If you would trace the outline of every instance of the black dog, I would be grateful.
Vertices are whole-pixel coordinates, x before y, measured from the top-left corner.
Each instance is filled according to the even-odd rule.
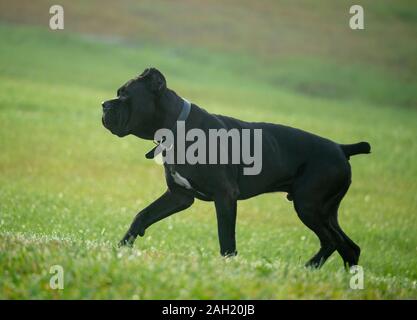
[[[103,102],[103,125],[113,133],[120,137],[132,134],[143,139],[154,140],[155,131],[162,128],[174,128],[177,120],[185,120],[185,129],[198,128],[206,132],[210,129],[262,129],[262,171],[256,175],[243,175],[243,164],[164,164],[168,189],[160,198],[138,213],[119,245],[132,245],[138,235],[142,237],[148,227],[158,221],[191,206],[196,198],[207,201],[214,201],[217,216],[220,251],[223,256],[236,255],[235,231],[237,200],[245,199],[267,192],[287,192],[289,200],[293,200],[295,209],[301,221],[319,237],[321,247],[317,254],[307,262],[307,266],[320,267],[336,249],[343,259],[345,266],[357,265],[361,249],[341,229],[338,222],[338,208],[351,183],[351,169],[348,160],[350,156],[370,152],[370,145],[366,142],[347,145],[343,145],[301,130],[281,125],[266,123],[251,123],[224,116],[211,114],[194,104],[188,104],[173,91],[167,88],[164,76],[157,69],[151,68],[145,70],[141,75],[127,82],[117,92],[117,98]]]

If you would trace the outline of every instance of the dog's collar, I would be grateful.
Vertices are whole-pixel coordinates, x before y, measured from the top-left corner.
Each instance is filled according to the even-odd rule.
[[[174,124],[173,128],[171,129],[175,137],[177,125],[178,120],[179,121],[186,121],[188,117],[191,110],[191,103],[187,100],[183,98],[182,97],[183,102],[183,106],[179,115],[177,119]],[[163,143],[163,141],[156,141],[156,146],[147,153],[146,153],[145,157],[148,159],[152,159],[156,156],[163,151],[163,148],[159,148],[158,151],[156,151],[159,145]],[[173,146],[171,146],[167,148],[171,148]]]
[[[188,118],[191,108],[191,103],[187,100],[183,98],[182,97],[183,102],[183,106],[180,114],[177,120],[178,121],[186,121],[187,117]],[[173,129],[176,130],[176,122]]]

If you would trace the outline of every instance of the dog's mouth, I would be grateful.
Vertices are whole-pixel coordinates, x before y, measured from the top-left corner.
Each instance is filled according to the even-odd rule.
[[[103,111],[102,120],[103,126],[107,129],[113,134],[117,135],[119,137],[124,137],[130,133],[129,126],[130,112],[124,111],[126,112],[116,112],[113,110]]]

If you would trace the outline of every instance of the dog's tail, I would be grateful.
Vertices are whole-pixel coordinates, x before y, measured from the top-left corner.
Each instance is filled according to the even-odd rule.
[[[371,150],[371,145],[367,142],[358,142],[360,143],[350,144],[341,144],[340,146],[348,160],[351,156],[359,154],[369,154]]]

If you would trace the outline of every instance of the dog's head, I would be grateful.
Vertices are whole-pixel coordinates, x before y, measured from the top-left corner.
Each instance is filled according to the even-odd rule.
[[[155,125],[158,121],[157,101],[166,89],[166,82],[165,78],[161,72],[154,68],[147,68],[144,72],[137,77],[127,82],[117,90],[117,98],[102,102],[103,111],[102,120],[103,125],[114,134],[120,137],[123,137],[129,134],[134,134],[146,139],[153,139],[153,135],[155,130]]]

